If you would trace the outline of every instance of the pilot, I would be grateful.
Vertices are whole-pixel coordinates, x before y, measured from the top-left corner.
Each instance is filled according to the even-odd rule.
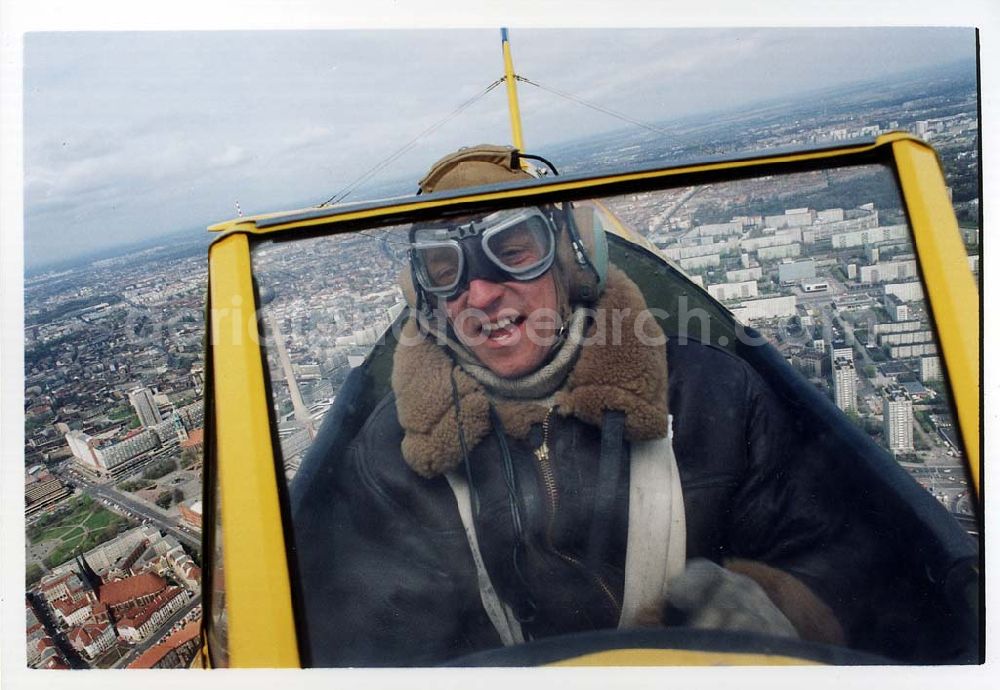
[[[411,310],[394,355],[391,390],[357,432],[345,455],[325,464],[296,506],[296,544],[308,629],[308,663],[321,666],[404,666],[437,664],[479,651],[567,633],[673,625],[751,632],[843,645],[862,600],[853,594],[865,569],[853,561],[844,503],[824,487],[811,459],[797,456],[794,428],[776,397],[748,365],[730,352],[689,339],[667,338],[651,316],[638,285],[607,260],[606,240],[594,207],[570,204],[510,209],[417,223],[409,230],[410,266],[401,278]],[[445,157],[419,182],[422,193],[528,179],[513,148],[478,145]]]

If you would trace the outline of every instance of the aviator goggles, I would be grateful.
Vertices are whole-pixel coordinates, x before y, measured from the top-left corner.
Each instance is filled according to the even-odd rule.
[[[512,280],[529,281],[540,277],[551,267],[555,254],[556,230],[552,219],[536,207],[498,211],[483,217],[469,220],[438,221],[414,226],[410,231],[411,264],[417,281],[427,293],[450,300],[465,291],[472,280],[483,279],[498,283]]]

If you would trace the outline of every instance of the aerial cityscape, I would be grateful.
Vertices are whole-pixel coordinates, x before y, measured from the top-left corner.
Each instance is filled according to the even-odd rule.
[[[197,648],[201,612],[202,446],[204,434],[206,238],[196,237],[167,241],[124,255],[34,274],[25,279],[25,414],[26,628],[29,665],[35,668],[173,668],[189,666]],[[875,165],[628,195],[601,200],[622,222],[777,348],[787,362],[858,424],[969,530],[977,531],[958,438],[906,220],[892,173]],[[260,323],[286,477],[291,480],[344,379],[405,309],[397,277],[406,260],[403,228],[384,228],[331,238],[254,245],[253,264],[261,295]],[[836,108],[798,102],[731,114],[708,125],[677,126],[672,136],[625,130],[543,152],[565,172],[615,169],[783,147],[831,143],[905,130],[933,144],[941,159],[973,273],[980,279],[978,108],[976,80],[941,78],[872,91],[866,86],[842,92]]]
[[[203,320],[205,273],[203,244],[186,249],[148,250],[125,257],[94,262],[81,271],[65,271],[25,281],[25,492],[28,661],[35,668],[143,668],[188,666],[197,647],[200,616],[201,449],[203,422]]]

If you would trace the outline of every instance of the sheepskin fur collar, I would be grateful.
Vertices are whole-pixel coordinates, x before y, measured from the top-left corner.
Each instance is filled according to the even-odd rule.
[[[605,410],[625,412],[625,437],[630,441],[643,441],[666,436],[668,422],[665,335],[648,312],[639,288],[620,270],[610,265],[606,288],[594,311],[600,316],[589,325],[575,365],[561,388],[550,398],[543,401],[517,400],[496,397],[452,360],[447,351],[435,343],[432,336],[423,335],[413,317],[405,324],[401,339],[408,344],[396,348],[392,378],[399,421],[405,433],[401,452],[408,465],[421,476],[433,477],[457,467],[461,461],[458,423],[462,428],[469,453],[491,430],[489,407],[491,399],[508,435],[524,440],[533,425],[542,422],[551,404],[556,406],[556,413],[600,427]],[[457,416],[453,404],[452,375],[460,402]]]

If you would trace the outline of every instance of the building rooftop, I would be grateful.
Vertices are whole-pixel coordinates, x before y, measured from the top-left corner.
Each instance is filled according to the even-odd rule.
[[[130,669],[147,669],[154,668],[169,652],[198,637],[200,630],[200,621],[196,620],[188,623],[179,630],[171,634],[162,642],[152,647],[138,657],[126,667]]]
[[[123,604],[145,595],[157,593],[166,588],[166,581],[161,577],[153,573],[146,572],[120,580],[107,583],[100,586],[99,598],[102,603],[108,606]]]
[[[67,670],[71,667],[58,655],[55,655],[48,660],[45,664],[45,668],[52,670]]]
[[[51,579],[51,575],[43,578],[39,586],[39,591],[46,592],[59,586],[60,584],[65,583],[69,586],[79,586],[80,584],[79,579],[75,572],[69,572]],[[66,581],[72,578],[76,579],[76,582],[71,583]]]
[[[188,439],[181,443],[181,448],[195,447],[203,444],[203,440],[204,430],[201,428],[191,430],[188,434]]]
[[[109,623],[90,623],[83,625],[74,627],[68,635],[70,642],[80,646],[87,646],[91,644],[107,630]]]
[[[66,599],[57,599],[51,604],[60,611],[64,617],[72,615],[75,612],[85,607],[89,606],[90,602],[85,599],[76,600]]]
[[[142,606],[132,608],[124,612],[121,619],[118,623],[119,629],[127,627],[139,628],[156,612],[176,597],[182,595],[184,590],[178,587],[170,586],[160,593],[150,602]]]
[[[912,373],[910,366],[903,362],[897,361],[891,361],[887,362],[881,363],[878,366],[879,371],[884,375],[889,376]]]
[[[925,395],[927,391],[923,384],[917,381],[908,381],[900,384],[907,394],[912,397],[915,396]]]
[[[886,400],[891,401],[903,401],[910,400],[906,389],[903,384],[893,384],[883,388],[883,394]]]

